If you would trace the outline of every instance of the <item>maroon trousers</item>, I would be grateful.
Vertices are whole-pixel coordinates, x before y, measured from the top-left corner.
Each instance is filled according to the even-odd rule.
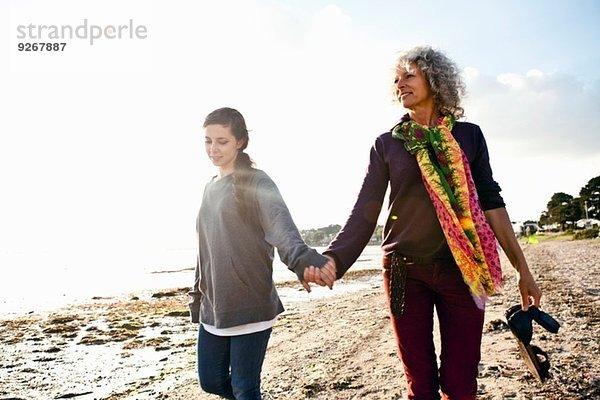
[[[454,262],[427,264],[408,264],[407,269],[404,310],[402,315],[397,318],[391,315],[400,357],[403,363],[408,386],[408,398],[416,400],[440,399],[440,389],[443,399],[451,400],[476,399],[478,367],[484,316],[484,311],[476,306],[462,278],[460,271]],[[438,315],[441,341],[440,364],[438,368],[433,338],[434,306]],[[384,285],[389,305],[389,257],[384,259]]]

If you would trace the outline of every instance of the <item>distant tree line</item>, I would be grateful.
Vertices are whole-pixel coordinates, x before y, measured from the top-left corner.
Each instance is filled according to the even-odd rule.
[[[300,231],[301,235],[306,243],[311,246],[317,246],[321,247],[326,246],[332,241],[341,229],[341,225],[335,224],[326,227],[302,230]],[[378,245],[381,244],[383,232],[383,226],[378,224],[368,244]]]
[[[583,218],[590,219],[600,219],[600,175],[589,181],[579,192],[579,198],[562,192],[554,193],[547,205],[547,209],[542,212],[539,221],[540,225],[547,226],[557,224],[560,230],[566,230],[574,227],[577,221]]]

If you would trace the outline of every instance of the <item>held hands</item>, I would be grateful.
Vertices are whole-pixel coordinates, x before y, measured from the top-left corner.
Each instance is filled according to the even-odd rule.
[[[302,283],[303,287],[308,291],[306,292],[311,292],[310,282],[314,282],[320,286],[328,286],[331,290],[336,279],[336,268],[335,261],[330,257],[324,256],[329,259],[323,267],[319,268],[313,266],[305,267],[303,276],[304,280]]]

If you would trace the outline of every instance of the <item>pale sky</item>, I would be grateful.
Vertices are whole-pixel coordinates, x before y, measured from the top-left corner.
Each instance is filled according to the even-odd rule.
[[[226,105],[242,111],[251,130],[249,154],[277,183],[300,229],[344,223],[357,195],[374,138],[390,128],[404,111],[390,100],[389,85],[395,52],[420,43],[443,49],[464,71],[469,94],[464,104],[468,121],[480,125],[487,139],[493,170],[513,220],[537,219],[553,193],[560,191],[577,196],[581,187],[600,172],[600,3],[596,1],[296,1],[274,0],[209,1],[158,1],[4,0],[0,2],[0,136],[0,263],[28,253],[49,254],[49,263],[74,262],[85,256],[91,266],[122,261],[156,264],[155,251],[195,247],[195,220],[205,182],[216,172],[204,154],[202,122],[207,112]],[[100,26],[134,23],[147,27],[147,39],[99,39],[92,45],[85,39],[67,39],[65,52],[18,52],[18,25],[82,25],[84,21]]]

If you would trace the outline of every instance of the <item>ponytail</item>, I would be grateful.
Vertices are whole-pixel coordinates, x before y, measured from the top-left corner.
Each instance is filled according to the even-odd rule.
[[[254,164],[249,155],[242,150],[241,149],[235,160],[234,171],[232,175],[233,179],[233,195],[240,215],[243,221],[247,221],[249,205],[252,200],[249,195],[249,184]]]
[[[236,158],[234,168],[235,166],[235,170],[249,170],[253,168],[254,167],[254,163],[252,159],[250,157],[244,150],[240,150]]]

